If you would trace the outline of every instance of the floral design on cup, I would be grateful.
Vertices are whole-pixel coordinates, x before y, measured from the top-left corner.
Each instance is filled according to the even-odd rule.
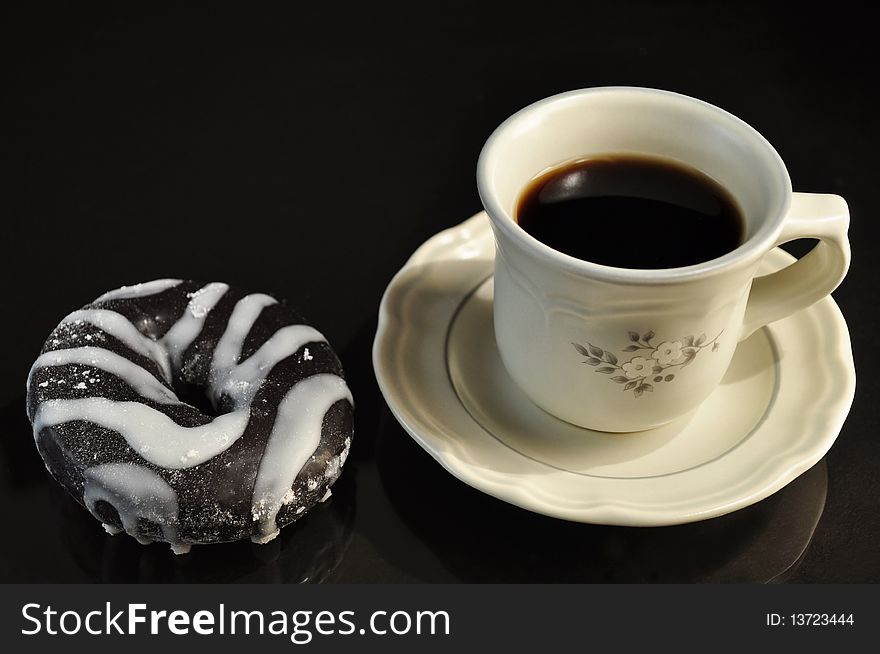
[[[638,398],[645,392],[654,392],[654,384],[673,382],[676,373],[691,364],[702,350],[710,348],[713,353],[719,349],[718,341],[723,330],[713,339],[708,341],[705,332],[697,336],[687,336],[677,340],[667,341],[654,345],[655,332],[650,331],[642,335],[634,331],[627,332],[630,343],[621,350],[627,353],[641,352],[621,364],[615,354],[589,343],[585,346],[578,343],[571,343],[576,351],[587,359],[582,363],[596,367],[595,372],[612,376],[611,381],[623,385],[623,391],[633,391],[634,397]]]

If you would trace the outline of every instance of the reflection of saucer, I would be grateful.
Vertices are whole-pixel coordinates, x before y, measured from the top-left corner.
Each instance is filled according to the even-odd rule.
[[[458,482],[421,451],[412,439],[405,438],[397,425],[380,431],[377,455],[380,477],[394,512],[405,523],[407,530],[375,528],[371,537],[384,556],[423,581],[458,581],[470,583],[618,583],[761,583],[785,581],[794,573],[808,548],[824,511],[828,482],[824,459],[771,497],[746,508],[716,518],[667,527],[644,528],[583,524],[559,520],[516,508]],[[447,574],[420,579],[427,568],[422,547],[430,549]],[[412,546],[416,537],[422,546]]]
[[[460,225],[437,235],[423,245],[395,277],[383,298],[373,356],[377,379],[388,404],[405,429],[452,474],[482,491],[532,511],[576,521],[626,525],[656,525],[684,523],[724,514],[766,498],[816,463],[834,442],[853,399],[855,376],[848,332],[839,310],[830,298],[758,332],[739,347],[726,377],[713,395],[692,414],[666,427],[633,434],[607,434],[574,427],[536,409],[508,377],[495,349],[491,318],[493,240],[485,214],[480,214]],[[765,273],[791,262],[790,255],[776,249],[765,258]]]

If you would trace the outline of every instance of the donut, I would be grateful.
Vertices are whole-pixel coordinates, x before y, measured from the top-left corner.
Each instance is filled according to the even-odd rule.
[[[27,411],[37,448],[50,475],[113,534],[125,532],[143,544],[165,541],[175,553],[187,553],[192,545],[246,540],[264,544],[327,497],[346,460],[353,435],[353,401],[339,360],[325,338],[288,304],[263,293],[248,293],[220,282],[162,279],[111,290],[68,316],[51,332],[27,378]]]

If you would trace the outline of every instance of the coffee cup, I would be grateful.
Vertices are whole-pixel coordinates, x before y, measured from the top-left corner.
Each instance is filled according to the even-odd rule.
[[[763,326],[804,308],[830,294],[844,278],[849,265],[848,208],[843,198],[832,194],[793,193],[786,166],[770,143],[744,121],[706,102],[668,91],[628,87],[605,87],[571,91],[536,102],[510,117],[492,133],[480,155],[477,176],[479,195],[490,219],[496,242],[493,316],[497,347],[509,375],[534,403],[552,415],[579,426],[610,432],[640,431],[668,423],[694,410],[721,383],[738,343]],[[572,257],[534,238],[517,223],[516,206],[523,191],[538,174],[566,162],[621,154],[659,157],[685,165],[713,179],[733,197],[742,212],[744,234],[741,245],[719,257],[684,267],[652,269],[618,268]],[[799,238],[818,238],[817,246],[800,260],[777,272],[758,277],[760,262],[774,247]],[[627,246],[623,243],[607,243],[608,248]]]

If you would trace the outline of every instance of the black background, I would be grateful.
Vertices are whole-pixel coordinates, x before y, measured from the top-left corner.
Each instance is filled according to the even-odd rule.
[[[617,3],[288,3],[271,7],[76,3],[0,9],[2,55],[2,252],[3,306],[0,390],[0,525],[0,580],[9,581],[458,581],[880,581],[877,388],[878,332],[876,239],[877,98],[871,20],[841,3]],[[480,210],[473,170],[484,139],[508,114],[533,101],[566,89],[613,84],[659,87],[706,99],[745,119],[769,139],[787,162],[796,190],[839,193],[849,201],[854,264],[836,297],[850,326],[859,381],[855,405],[836,445],[820,465],[782,492],[754,507],[705,523],[665,529],[623,529],[565,523],[527,513],[474,491],[443,472],[395,423],[376,388],[369,359],[379,298],[389,279],[420,242]],[[163,546],[140,547],[129,539],[107,537],[87,514],[47,480],[32,442],[23,404],[25,376],[45,337],[62,316],[111,287],[168,276],[222,280],[296,300],[340,352],[357,401],[356,444],[334,499],[265,549],[244,543],[206,548],[176,559]]]

